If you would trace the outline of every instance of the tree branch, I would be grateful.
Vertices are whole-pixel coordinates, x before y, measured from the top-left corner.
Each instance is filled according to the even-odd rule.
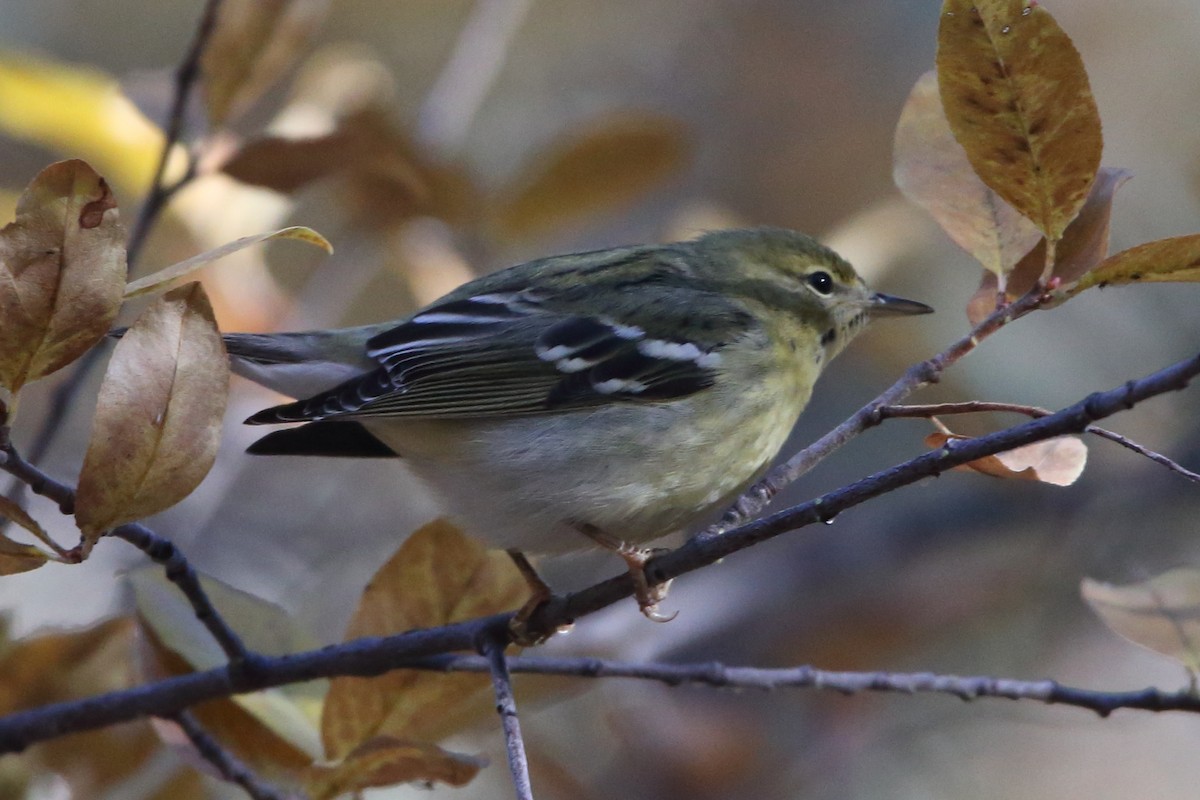
[[[471,650],[490,637],[507,636],[511,613],[384,637],[360,639],[318,650],[278,657],[256,656],[254,670],[225,667],[172,678],[123,691],[28,710],[0,718],[0,752],[18,751],[33,743],[67,733],[93,729],[146,716],[171,716],[201,701],[312,679],[347,675],[367,677],[408,666],[434,655]],[[1089,425],[1159,394],[1182,389],[1200,373],[1199,355],[1108,391],[1096,393],[1052,415],[971,440],[952,441],[942,447],[817,498],[720,535],[707,534],[693,538],[681,548],[651,560],[646,567],[648,577],[656,583],[691,572],[759,542],[826,519],[873,498],[979,458],[1063,434],[1081,432]],[[530,616],[529,629],[548,632],[633,594],[633,585],[627,573],[573,594],[551,599]],[[1146,691],[1120,695],[1118,707],[1200,712],[1200,699]],[[1060,688],[1053,691],[1054,702],[1088,701],[1078,690]]]
[[[505,739],[510,772],[518,800],[533,800],[529,769],[505,650],[509,642],[507,630],[501,635],[493,635],[481,641],[482,660],[491,676],[496,704],[496,710],[500,718]]]
[[[1052,680],[1026,681],[983,676],[960,676],[934,673],[844,672],[825,671],[808,666],[770,669],[728,666],[716,662],[696,664],[633,663],[591,658],[549,658],[519,655],[507,661],[512,673],[599,678],[620,678],[656,681],[672,686],[688,684],[720,688],[751,689],[769,691],[781,688],[807,688],[833,691],[850,696],[861,692],[930,693],[950,694],[967,701],[979,698],[997,698],[1073,706],[1095,712],[1103,718],[1120,709],[1160,712],[1173,710],[1200,713],[1200,697],[1187,690],[1164,692],[1155,688],[1121,692],[1107,692],[1064,686]],[[486,659],[469,655],[445,655],[406,663],[404,668],[449,671],[487,672]]]
[[[1047,417],[1054,412],[1039,407],[1020,404],[980,401],[918,405],[901,405],[883,406],[878,409],[877,417],[880,422],[889,418],[930,418],[936,416],[990,412],[1003,412],[1020,414],[1034,418]],[[1200,474],[1189,470],[1168,457],[1113,431],[1093,425],[1087,428],[1085,432],[1109,440],[1151,460],[1195,483],[1200,483]]]

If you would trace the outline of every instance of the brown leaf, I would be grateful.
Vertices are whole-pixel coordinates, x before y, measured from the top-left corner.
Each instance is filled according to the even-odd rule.
[[[1109,258],[1079,280],[1077,284],[1066,288],[1061,294],[1065,297],[1070,297],[1094,286],[1102,287],[1141,282],[1200,282],[1200,233],[1149,242],[1123,251]]]
[[[1111,630],[1134,643],[1179,661],[1192,673],[1194,683],[1200,672],[1200,570],[1180,567],[1142,582],[1123,586],[1116,586],[1084,578],[1081,584],[1081,594],[1092,609]]]
[[[355,213],[382,218],[390,225],[419,216],[433,216],[456,225],[472,217],[478,202],[473,184],[457,166],[436,163],[420,153],[403,131],[398,130],[384,110],[367,106],[339,120],[334,131],[324,136],[305,138],[266,137],[244,144],[221,168],[235,180],[285,193],[293,193],[317,181],[337,177],[346,183],[339,193],[343,200],[353,205]]]
[[[85,537],[94,538],[112,527],[165,510],[187,496],[207,474],[216,455],[228,386],[228,362],[209,302],[199,284],[190,284],[172,291],[146,309],[117,345],[100,389],[92,433],[79,480],[76,502],[76,520]]]
[[[210,123],[213,128],[220,128],[243,113],[290,68],[303,52],[322,23],[328,10],[329,0],[226,0],[219,6],[215,28],[201,58],[204,96]]]
[[[0,576],[16,574],[30,571],[44,565],[49,559],[48,555],[35,546],[15,542],[5,536],[0,536]]]
[[[192,257],[131,282],[126,286],[124,296],[129,299],[166,290],[170,286],[181,280],[190,276],[207,264],[234,253],[254,244],[276,239],[289,239],[304,242],[320,248],[332,255],[333,247],[321,234],[305,226],[292,226],[271,232],[244,237]]]
[[[938,38],[937,66],[942,100],[951,128],[982,180],[1039,227],[1048,239],[1058,240],[1087,197],[1100,162],[1102,143],[1100,120],[1082,61],[1069,37],[1041,5],[1023,0],[944,0]]]
[[[959,470],[973,471],[1000,478],[1038,481],[1059,486],[1072,485],[1082,473],[1086,463],[1087,451],[1086,445],[1076,437],[1062,436],[1034,443],[972,461],[955,468]],[[929,448],[939,448],[952,440],[965,440],[969,437],[943,431],[939,431],[928,435],[924,441]]]
[[[1068,226],[1055,250],[1055,264],[1051,275],[1066,285],[1074,282],[1104,260],[1108,256],[1111,215],[1116,192],[1133,174],[1125,169],[1103,167],[1099,171],[1088,198],[1079,214]],[[1045,242],[1042,241],[1022,259],[1008,276],[1006,287],[1006,301],[1011,302],[1030,290],[1043,273],[1045,258]],[[977,324],[995,309],[998,290],[996,276],[985,272],[979,288],[968,304],[968,317],[972,324]]]
[[[686,158],[687,144],[684,129],[677,120],[657,115],[629,113],[596,120],[585,128],[562,138],[527,164],[493,202],[492,223],[497,234],[512,239],[539,235],[575,222],[582,217],[610,212],[628,204],[659,185],[682,168]]]
[[[15,220],[0,231],[0,356],[0,386],[15,394],[22,385],[59,369],[79,357],[106,334],[120,306],[120,296],[125,274],[124,231],[118,220],[115,201],[107,183],[84,161],[72,160],[52,164],[36,176],[20,197]]]
[[[315,765],[306,771],[304,782],[308,795],[314,800],[323,800],[366,789],[416,781],[441,783],[453,786],[462,786],[471,781],[486,762],[478,758],[450,752],[431,744],[404,741],[391,737],[381,736],[368,740],[335,765]]]
[[[395,633],[415,628],[438,626],[518,607],[528,593],[526,585],[505,553],[486,550],[447,522],[439,519],[414,532],[369,582],[347,632],[347,639]],[[328,758],[341,760],[365,742],[379,736],[419,742],[435,741],[454,731],[457,725],[481,704],[480,691],[488,686],[487,677],[462,673],[440,674],[399,670],[374,678],[337,678],[332,681],[322,714],[322,736]]]
[[[367,107],[339,120],[334,131],[321,136],[302,138],[270,136],[249,141],[236,151],[222,166],[222,171],[241,182],[290,194],[315,181],[352,168],[378,164],[387,169],[386,161],[393,161],[389,168],[401,177],[398,183],[416,197],[427,192],[416,155],[410,141],[395,129],[381,110]]]
[[[38,568],[52,558],[36,546],[18,543],[10,539],[0,530],[0,575],[16,574]],[[13,522],[36,536],[45,543],[50,541],[48,534],[42,528],[23,508],[9,498],[0,496],[0,529],[6,519]]]
[[[1002,199],[978,177],[950,129],[938,93],[936,72],[929,71],[917,81],[902,112],[895,135],[894,180],[904,194],[927,211],[956,243],[973,256],[991,273],[1004,276],[1042,237],[1036,226]]]

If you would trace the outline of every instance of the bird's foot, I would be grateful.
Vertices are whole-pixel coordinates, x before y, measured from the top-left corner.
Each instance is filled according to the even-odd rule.
[[[659,610],[659,605],[667,596],[671,580],[656,584],[649,581],[645,573],[645,565],[652,558],[670,550],[663,548],[644,548],[635,546],[618,539],[590,525],[581,525],[579,530],[603,547],[615,553],[625,561],[629,575],[634,585],[635,596],[642,614],[651,621],[663,623],[673,620],[679,613],[665,614]]]
[[[507,552],[530,589],[531,595],[508,624],[513,643],[520,647],[528,647],[545,643],[555,632],[561,632],[572,627],[567,625],[550,632],[536,633],[530,628],[529,623],[535,612],[553,597],[553,590],[538,573],[523,553],[511,548]]]

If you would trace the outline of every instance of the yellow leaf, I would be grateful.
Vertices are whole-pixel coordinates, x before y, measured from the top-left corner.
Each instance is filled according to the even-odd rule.
[[[994,477],[1038,481],[1059,486],[1072,485],[1082,473],[1087,460],[1087,446],[1076,437],[1064,436],[1037,442],[963,464],[955,469],[973,471]],[[965,440],[969,437],[943,431],[929,434],[924,441],[930,448],[938,448],[953,440]]]
[[[443,783],[452,786],[462,786],[471,781],[486,762],[477,758],[444,750],[436,745],[404,741],[390,737],[376,737],[364,743],[335,765],[315,765],[307,770],[304,779],[305,787],[312,800],[327,800],[345,794],[371,788],[418,781]]]
[[[1104,167],[1100,169],[1088,198],[1080,212],[1066,229],[1055,250],[1055,263],[1051,274],[1065,284],[1072,284],[1107,257],[1109,248],[1109,236],[1112,208],[1116,191],[1133,175],[1128,170]],[[1043,274],[1045,259],[1045,244],[1044,239],[1017,264],[1006,280],[1005,297],[1009,303],[1029,291]],[[978,290],[968,303],[968,317],[972,324],[976,324],[995,310],[998,293],[998,283],[994,274],[985,272]]]
[[[437,520],[414,532],[369,582],[347,632],[347,639],[386,634],[465,620],[518,607],[528,593],[527,586],[508,557],[502,552],[488,551],[444,520]],[[337,678],[332,681],[322,716],[322,735],[327,757],[341,760],[365,742],[379,736],[419,742],[435,741],[454,731],[459,723],[485,705],[479,692],[489,686],[486,676],[466,674],[438,674],[399,670],[374,678]]]
[[[897,185],[908,198],[924,208],[956,243],[974,257],[990,272],[1003,276],[1040,240],[1041,234],[1036,226],[1002,199],[977,176],[962,147],[953,136],[941,105],[935,72],[929,71],[917,81],[902,112],[895,135],[894,178]]]
[[[212,262],[255,244],[275,239],[290,239],[304,242],[322,249],[332,255],[333,247],[321,234],[305,226],[291,226],[277,231],[244,237],[187,259],[131,282],[125,288],[125,298],[129,299],[163,291],[183,279],[189,277],[201,268]]]
[[[208,300],[199,284],[188,284],[169,293],[146,309],[117,345],[99,392],[91,437],[81,471],[76,500],[76,520],[85,537],[94,538],[112,527],[160,512],[187,496],[207,474],[216,455],[228,386],[228,361]]]
[[[1193,683],[1200,674],[1200,570],[1180,567],[1139,583],[1117,586],[1084,578],[1081,584],[1082,596],[1092,609],[1111,630],[1134,643],[1181,662],[1193,676]]]
[[[213,128],[220,128],[250,108],[258,98],[287,72],[304,51],[326,16],[329,0],[226,0],[219,6],[215,28],[201,59],[204,95],[210,123]]]
[[[1102,143],[1100,120],[1083,63],[1072,42],[1045,8],[1027,0],[944,0],[938,37],[937,67],[942,101],[951,128],[981,179],[1040,228],[1048,239],[1058,240],[1087,197],[1100,162]]]
[[[1200,282],[1200,233],[1149,242],[1123,251],[1109,258],[1083,277],[1073,286],[1068,287],[1063,294],[1070,297],[1094,286],[1102,287],[1141,282]]]
[[[682,167],[686,154],[686,141],[682,125],[674,119],[655,115],[629,113],[598,120],[580,131],[566,136],[535,157],[494,201],[493,224],[498,234],[513,239],[541,234],[574,222],[583,217],[610,212],[630,203],[662,183]]]
[[[83,354],[106,334],[120,306],[120,291],[125,277],[124,231],[118,220],[115,200],[106,182],[83,161],[71,160],[50,165],[35,177],[20,198],[15,220],[0,231],[0,366],[0,385],[15,394],[24,384],[59,369]]]
[[[81,68],[23,54],[0,54],[0,129],[11,136],[43,146],[65,155],[78,156],[98,166],[122,191],[143,191],[152,178],[163,143],[163,134],[121,93],[119,85],[112,77],[88,68]],[[183,152],[177,149],[181,165]]]

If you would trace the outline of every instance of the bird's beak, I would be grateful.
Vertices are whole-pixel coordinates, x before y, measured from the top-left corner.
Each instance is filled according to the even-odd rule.
[[[877,293],[872,296],[869,311],[874,316],[892,316],[925,314],[934,312],[933,308],[923,303],[881,293]]]

